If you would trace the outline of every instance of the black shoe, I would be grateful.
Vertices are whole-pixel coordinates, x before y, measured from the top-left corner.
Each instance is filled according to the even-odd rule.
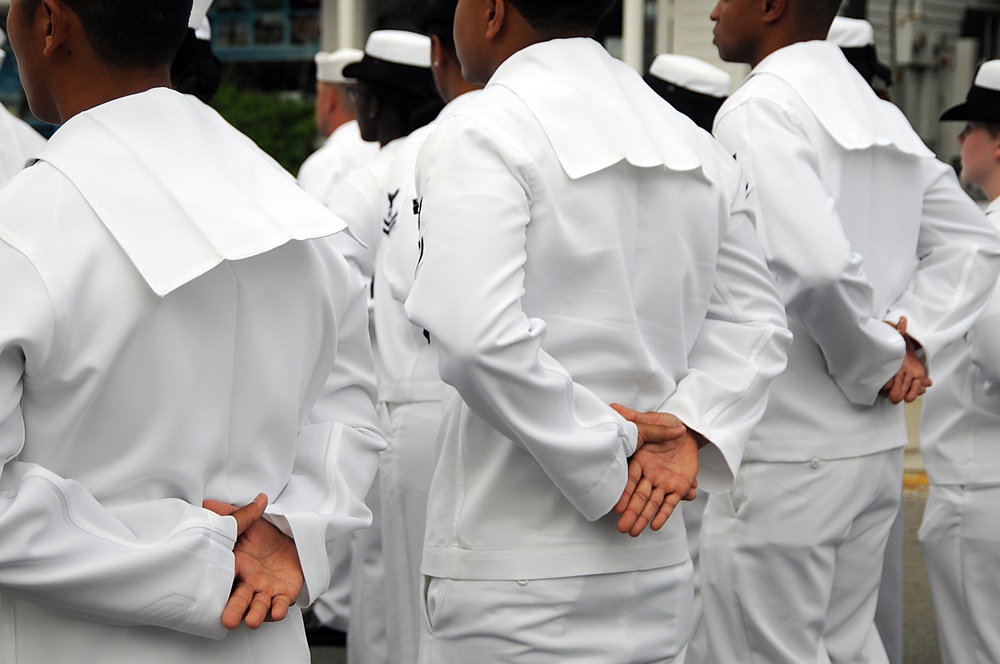
[[[347,634],[342,631],[328,626],[322,623],[310,609],[303,612],[303,619],[307,641],[310,646],[346,646]]]

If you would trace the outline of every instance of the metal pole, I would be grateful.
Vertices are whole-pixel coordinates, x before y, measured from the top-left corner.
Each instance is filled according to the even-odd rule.
[[[623,61],[641,73],[645,67],[644,56],[645,10],[645,0],[623,0],[623,32],[622,36],[623,50]]]
[[[363,46],[359,41],[357,34],[358,14],[358,4],[359,0],[337,0],[337,39],[338,47],[354,47],[359,48]]]
[[[657,0],[656,9],[656,15],[654,37],[654,51],[656,54],[669,52],[673,50],[673,46],[671,37],[672,19],[672,10],[674,3],[670,0]]]

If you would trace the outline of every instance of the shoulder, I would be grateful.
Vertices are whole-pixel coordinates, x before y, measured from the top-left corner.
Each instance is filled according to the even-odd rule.
[[[763,73],[752,75],[724,102],[716,117],[716,125],[731,117],[737,117],[751,113],[761,113],[771,115],[798,116],[808,112],[808,107],[790,83],[776,76]]]
[[[5,186],[0,191],[0,229],[16,230],[25,226],[36,227],[45,219],[63,211],[67,208],[87,208],[82,196],[73,184],[57,169],[46,162],[39,161],[22,170]]]
[[[419,151],[421,164],[427,164],[447,154],[459,156],[486,152],[507,155],[503,158],[517,161],[527,159],[532,147],[538,148],[546,144],[541,126],[521,99],[508,89],[501,86],[490,86],[461,109],[441,119],[427,136]]]

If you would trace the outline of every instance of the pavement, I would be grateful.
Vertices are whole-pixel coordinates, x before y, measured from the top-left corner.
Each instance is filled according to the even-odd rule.
[[[904,605],[903,664],[941,664],[933,607],[922,554],[917,536],[925,505],[928,491],[928,482],[915,433],[919,414],[919,405],[908,408],[907,412],[911,435],[910,443],[906,448],[904,461],[903,496],[904,524],[903,567],[903,599]],[[343,647],[312,647],[312,664],[347,664],[346,652]]]

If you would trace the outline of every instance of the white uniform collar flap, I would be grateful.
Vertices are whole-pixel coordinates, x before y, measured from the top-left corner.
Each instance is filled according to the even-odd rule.
[[[162,87],[109,102],[76,116],[61,127],[36,158],[49,163],[65,175],[80,192],[156,294],[163,296],[225,261],[253,257],[288,242],[327,236],[345,229],[345,223],[298,188],[293,178],[248,139],[222,120],[214,110],[195,99]]]
[[[901,123],[891,116],[901,116],[901,112],[892,104],[880,99],[868,85],[859,86],[860,77],[844,56],[840,48],[831,42],[815,40],[792,44],[769,55],[753,69],[744,85],[748,84],[754,77],[772,75],[791,85],[802,100],[833,139],[846,150],[862,150],[877,146],[893,148],[903,153],[919,156],[934,156],[909,127],[908,121]]]
[[[695,170],[701,166],[701,160],[687,138],[691,123],[662,101],[631,68],[610,56],[598,43],[590,39],[577,38],[552,40],[533,45],[517,53],[504,62],[488,84],[507,87],[526,104],[541,125],[568,176],[575,179],[603,170],[623,160],[637,167],[664,167],[677,171]]]

